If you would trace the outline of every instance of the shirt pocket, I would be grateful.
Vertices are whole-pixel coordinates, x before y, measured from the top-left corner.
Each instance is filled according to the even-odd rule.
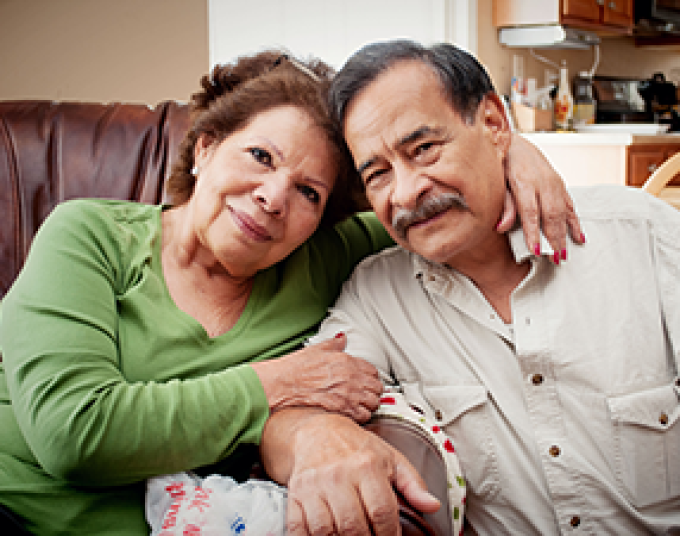
[[[680,495],[680,403],[676,389],[672,384],[630,394],[608,398],[608,404],[615,431],[615,469],[625,492],[638,508],[656,504]]]
[[[451,437],[461,462],[462,470],[470,493],[481,499],[490,500],[497,497],[502,488],[497,454],[491,432],[490,402],[487,390],[484,386],[469,385],[467,386],[422,386],[422,392],[434,418]]]

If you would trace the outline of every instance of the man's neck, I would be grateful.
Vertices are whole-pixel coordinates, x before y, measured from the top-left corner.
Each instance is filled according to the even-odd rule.
[[[468,254],[461,254],[446,265],[458,271],[469,278],[483,294],[489,303],[506,323],[512,323],[511,302],[510,298],[513,291],[529,273],[530,267],[529,261],[517,264],[506,235],[498,235],[498,240],[493,240],[485,247],[478,248]]]

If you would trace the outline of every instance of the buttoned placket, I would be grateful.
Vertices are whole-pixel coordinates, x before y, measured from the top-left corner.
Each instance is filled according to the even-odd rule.
[[[540,287],[540,278],[549,276],[548,271],[560,268],[552,266],[546,259],[533,260],[530,273],[512,295],[513,324],[505,324],[481,293],[469,279],[456,272],[437,266],[428,266],[416,273],[427,293],[442,295],[449,303],[474,320],[504,339],[514,347],[519,366],[524,378],[524,397],[537,444],[545,476],[561,532],[568,534],[593,534],[587,519],[587,507],[584,494],[579,492],[579,483],[570,451],[572,447],[568,442],[565,423],[561,410],[548,342],[551,338],[549,334],[550,325],[549,304],[545,304]]]
[[[561,532],[567,534],[590,534],[587,519],[587,505],[580,487],[578,475],[575,469],[572,450],[578,446],[569,442],[564,418],[557,389],[557,382],[550,349],[552,323],[550,311],[555,304],[546,303],[541,291],[540,279],[549,276],[549,271],[560,268],[551,265],[544,258],[533,263],[531,273],[512,295],[512,311],[515,336],[515,352],[523,378],[524,398],[534,432],[537,447]]]

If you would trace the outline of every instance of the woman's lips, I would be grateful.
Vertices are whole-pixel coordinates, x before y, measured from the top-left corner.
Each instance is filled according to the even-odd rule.
[[[239,229],[246,235],[254,240],[263,242],[271,240],[272,238],[266,228],[256,223],[252,217],[245,213],[236,210],[231,207],[228,207],[234,221]]]

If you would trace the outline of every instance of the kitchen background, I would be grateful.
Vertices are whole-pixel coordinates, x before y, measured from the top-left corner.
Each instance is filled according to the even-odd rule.
[[[41,98],[71,100],[158,102],[163,99],[185,99],[197,86],[197,81],[210,65],[209,0],[83,0],[0,0],[0,99]],[[457,15],[452,7],[464,3],[471,12],[472,36],[466,45],[487,67],[500,93],[509,94],[512,71],[512,55],[519,54],[525,58],[525,75],[536,77],[541,85],[544,79],[544,66],[532,57],[527,49],[512,49],[498,43],[498,31],[493,24],[493,0],[442,0],[438,2],[413,0],[401,3],[415,9],[442,9],[443,13]],[[662,71],[669,80],[680,83],[680,46],[637,47],[631,37],[607,37],[602,39],[600,61],[597,74],[630,77],[647,78]],[[555,62],[566,59],[571,73],[591,69],[592,51],[541,50],[540,54]],[[244,34],[249,34],[258,27],[257,17],[240,20],[239,12],[244,10],[242,1],[214,0],[213,4],[229,6],[231,20],[236,21]],[[252,0],[246,4],[260,6],[262,14],[267,14],[267,1]],[[555,0],[529,0],[538,5]],[[366,6],[374,0],[363,0],[360,5]],[[277,4],[285,4],[284,0],[272,0]],[[309,29],[313,23],[301,21]]]
[[[515,5],[537,12],[552,9],[559,18],[560,7],[605,4],[600,0],[315,0],[248,0],[165,0],[0,0],[0,100],[35,99],[139,102],[153,104],[165,99],[183,100],[198,88],[198,81],[212,63],[246,51],[238,48],[253,39],[269,43],[312,40],[310,51],[326,59],[343,58],[356,47],[356,40],[409,35],[425,41],[447,39],[468,48],[485,64],[501,94],[509,94],[515,58],[522,58],[525,78],[534,77],[539,87],[545,85],[546,65],[535,57],[536,52],[555,66],[565,59],[570,77],[593,66],[594,50],[541,49],[513,48],[500,44],[493,10]],[[680,135],[644,136],[622,133],[610,135],[527,133],[528,137],[541,148],[569,184],[588,182],[615,182],[640,185],[659,164],[680,149]],[[645,79],[661,72],[667,81],[680,86],[680,35],[666,36],[654,45],[641,46],[632,35],[621,35],[600,24],[594,24],[601,41],[596,75]],[[347,50],[340,48],[335,31],[341,28],[347,38]],[[632,7],[634,0],[616,0]],[[391,35],[389,24],[397,25]]]

